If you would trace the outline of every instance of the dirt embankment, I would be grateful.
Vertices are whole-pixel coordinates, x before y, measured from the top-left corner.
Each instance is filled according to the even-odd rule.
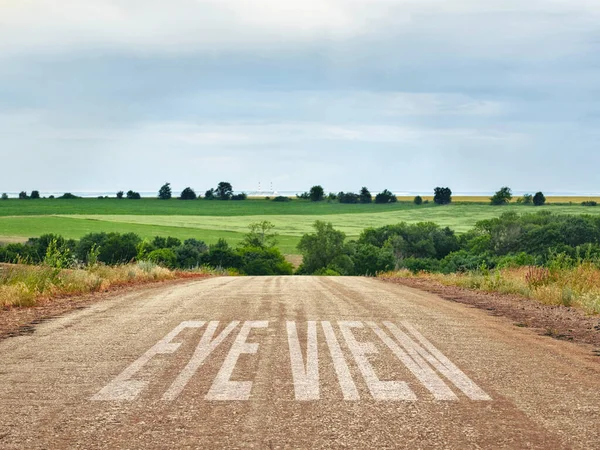
[[[435,294],[447,300],[468,305],[489,311],[490,315],[506,317],[513,321],[515,326],[537,329],[543,334],[558,339],[591,345],[598,348],[593,352],[600,357],[600,316],[591,316],[576,308],[561,306],[546,305],[534,300],[518,296],[478,291],[452,286],[447,286],[433,280],[413,278],[400,278],[396,279],[387,279],[383,281],[399,284],[415,288]]]

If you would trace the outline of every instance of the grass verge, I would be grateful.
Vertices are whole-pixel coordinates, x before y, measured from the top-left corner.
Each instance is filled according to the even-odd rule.
[[[444,285],[504,294],[514,294],[536,300],[547,305],[560,305],[578,308],[589,314],[600,314],[600,270],[595,264],[585,262],[573,268],[551,269],[536,267],[507,268],[489,271],[485,270],[466,273],[442,274],[420,273],[414,274],[407,270],[384,273],[378,276],[384,280],[391,280],[401,278],[418,278],[436,281]]]
[[[0,265],[0,308],[35,306],[40,302],[54,298],[67,297],[105,291],[113,288],[169,280],[187,278],[199,278],[217,274],[215,270],[201,269],[190,271],[173,271],[148,262],[137,263],[111,267],[101,265],[94,267],[78,269],[57,269],[45,266],[9,265]]]

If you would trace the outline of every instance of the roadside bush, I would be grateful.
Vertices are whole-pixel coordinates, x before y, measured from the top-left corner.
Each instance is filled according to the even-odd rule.
[[[397,201],[397,197],[387,189],[384,189],[384,190],[376,195],[375,199],[375,203],[377,204],[381,204],[396,203]]]
[[[277,248],[253,247],[241,247],[237,252],[240,259],[240,270],[247,275],[293,275],[293,266],[285,260],[284,257]]]
[[[423,272],[440,272],[440,261],[435,259],[427,258],[414,258],[410,257],[403,260],[399,268],[404,268],[414,273]]]
[[[302,270],[306,273],[313,273],[320,269],[326,268],[338,257],[346,253],[344,245],[345,237],[344,233],[334,229],[332,224],[320,221],[316,221],[313,225],[315,232],[303,235],[297,247],[303,256]]]
[[[90,252],[95,247],[98,251],[98,261],[110,265],[127,263],[134,260],[138,253],[138,245],[142,242],[139,236],[133,233],[120,234],[118,233],[91,233],[82,237],[75,250],[75,254],[78,260],[87,263]]]
[[[209,249],[205,242],[194,239],[188,239],[182,245],[175,248],[174,250],[177,261],[177,267],[188,269],[198,267],[204,263],[203,256],[207,253]]]
[[[163,267],[170,268],[175,268],[177,265],[177,257],[175,253],[172,249],[168,248],[163,248],[154,250],[147,255],[147,260],[152,262]]]
[[[395,260],[391,248],[379,248],[370,244],[357,245],[353,258],[354,274],[361,275],[373,276],[380,272],[385,272],[394,269],[395,265]]]
[[[291,198],[286,196],[278,196],[274,198],[273,197],[272,201],[277,202],[290,202],[291,200]]]
[[[197,199],[197,196],[195,192],[192,188],[188,187],[186,187],[181,193],[179,197],[180,200],[193,200]]]
[[[216,268],[240,268],[241,262],[239,255],[230,247],[226,240],[220,238],[217,243],[209,247],[209,251],[203,255],[203,263]]]

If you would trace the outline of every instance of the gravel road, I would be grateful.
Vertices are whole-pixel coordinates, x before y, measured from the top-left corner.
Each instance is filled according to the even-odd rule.
[[[222,277],[121,294],[39,325],[33,334],[0,341],[0,448],[330,448],[600,448],[600,359],[583,346],[555,340],[515,326],[506,319],[411,288],[366,278],[316,277]]]

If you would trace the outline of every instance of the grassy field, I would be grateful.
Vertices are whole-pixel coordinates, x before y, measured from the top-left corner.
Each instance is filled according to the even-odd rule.
[[[193,237],[211,243],[223,237],[234,245],[241,239],[250,223],[266,219],[274,223],[279,234],[280,249],[287,254],[297,253],[295,248],[301,236],[310,230],[315,220],[329,221],[352,237],[356,237],[364,228],[389,224],[405,221],[410,223],[430,221],[452,228],[459,232],[467,231],[479,220],[495,217],[507,211],[515,211],[521,213],[545,210],[565,214],[589,214],[600,215],[600,207],[584,207],[577,205],[551,204],[542,208],[515,204],[497,207],[471,202],[457,202],[447,206],[428,205],[416,206],[408,201],[390,205],[352,205],[326,202],[318,203],[297,200],[287,203],[279,203],[258,199],[239,202],[158,200],[144,199],[137,201],[109,199],[81,199],[77,200],[12,200],[0,201],[0,241],[12,241],[54,232],[72,238],[78,238],[89,232],[134,232],[144,237],[159,235],[177,237],[184,239]]]

